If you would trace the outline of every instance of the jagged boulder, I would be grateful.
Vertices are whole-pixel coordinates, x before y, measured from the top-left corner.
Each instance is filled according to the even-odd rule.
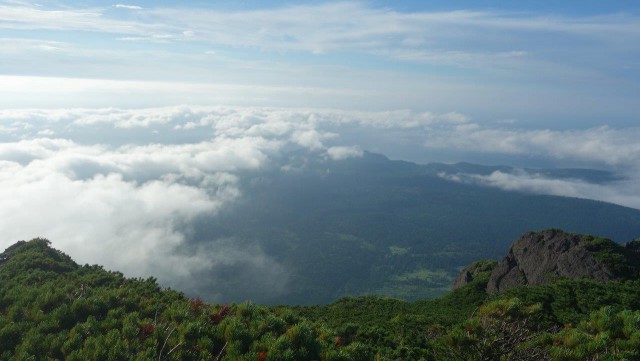
[[[616,251],[625,249],[611,241],[591,236],[574,234],[552,229],[539,232],[530,232],[525,234],[513,243],[506,257],[496,265],[492,272],[487,285],[487,292],[493,293],[524,285],[539,285],[551,283],[560,278],[580,279],[585,278],[593,279],[604,282],[617,278],[616,270],[612,266],[611,261],[615,261]]]

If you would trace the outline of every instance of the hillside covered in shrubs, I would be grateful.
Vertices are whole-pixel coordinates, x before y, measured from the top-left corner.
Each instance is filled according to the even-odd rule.
[[[626,267],[614,269],[615,278],[604,282],[585,277],[577,278],[557,277],[545,284],[514,287],[502,292],[486,292],[496,262],[485,262],[465,283],[439,299],[410,302],[373,296],[343,299],[329,305],[313,306],[261,306],[250,303],[212,305],[158,285],[154,279],[130,279],[117,272],[106,271],[100,266],[78,265],[70,257],[51,247],[49,241],[40,239],[16,243],[0,255],[0,360],[63,360],[402,360],[639,360],[640,353],[640,282],[635,275],[637,268],[634,248],[591,237],[589,247],[608,264],[622,264]]]

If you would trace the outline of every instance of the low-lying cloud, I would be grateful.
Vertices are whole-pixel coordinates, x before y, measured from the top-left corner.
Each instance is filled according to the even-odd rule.
[[[332,146],[357,146],[367,150],[367,137],[383,136],[393,134],[413,142],[417,154],[421,146],[431,149],[473,153],[539,157],[559,161],[589,163],[602,166],[615,166],[637,168],[640,163],[640,127],[614,128],[604,126],[581,129],[558,130],[550,129],[519,129],[516,125],[497,121],[490,124],[477,122],[467,115],[455,112],[437,113],[402,110],[378,112],[350,111],[323,109],[252,107],[212,107],[178,106],[146,109],[60,109],[54,110],[32,109],[0,109],[0,136],[7,140],[32,139],[42,137],[70,139],[79,143],[118,144],[124,142],[118,138],[127,137],[125,144],[139,144],[212,142],[241,144],[240,148],[255,148],[251,144],[262,142],[260,149],[280,150],[283,142],[316,151],[325,151]],[[352,144],[336,144],[344,134],[360,133],[360,138],[351,140]]]
[[[286,291],[290,276],[285,266],[268,254],[258,241],[213,234],[197,236],[193,226],[200,220],[216,216],[244,197],[243,181],[267,170],[289,169],[286,154],[315,158],[329,163],[362,156],[372,143],[393,136],[397,141],[375,151],[392,155],[395,146],[400,143],[418,155],[430,150],[509,156],[525,154],[550,160],[583,162],[624,172],[626,179],[597,184],[572,179],[554,179],[529,172],[512,173],[496,172],[489,175],[448,175],[447,179],[510,190],[594,199],[640,208],[637,170],[640,163],[639,128],[615,129],[605,127],[565,131],[516,129],[514,124],[486,125],[475,122],[467,115],[451,112],[442,114],[406,111],[368,112],[315,109],[180,106],[148,109],[28,109],[0,110],[0,248],[22,239],[44,236],[82,263],[98,263],[132,276],[157,276],[161,282],[213,300],[224,300],[261,295],[275,296]],[[218,287],[230,273],[248,285],[245,294],[232,287]]]
[[[602,184],[598,184],[576,179],[561,179],[551,178],[540,174],[523,171],[517,171],[513,173],[494,171],[489,175],[467,174],[457,174],[453,175],[441,174],[440,176],[446,179],[462,183],[474,184],[499,188],[508,191],[513,191],[569,197],[582,198],[602,201],[640,209],[640,184],[637,178],[618,180]]]
[[[119,270],[130,276],[157,276],[162,283],[214,300],[242,299],[260,295],[262,300],[285,292],[289,277],[286,268],[262,249],[259,242],[210,234],[194,238],[197,220],[213,217],[243,196],[241,177],[278,165],[281,154],[290,150],[301,149],[328,159],[342,159],[361,156],[363,151],[353,147],[324,144],[338,135],[321,129],[310,114],[292,114],[283,110],[177,107],[173,108],[134,110],[101,109],[35,110],[5,110],[0,113],[0,121],[9,140],[0,144],[0,227],[3,231],[0,245],[5,247],[18,240],[44,236],[81,263],[95,263]],[[140,132],[133,143],[117,141],[136,129]],[[229,287],[231,274],[236,282],[245,281],[247,288]],[[155,142],[158,131],[172,134],[163,142]]]
[[[201,254],[185,254],[180,251],[187,244],[190,225],[199,217],[215,214],[240,194],[234,177],[223,172],[207,172],[206,168],[198,169],[197,165],[180,165],[180,154],[171,154],[174,149],[166,148],[147,149],[149,156],[143,157],[139,148],[109,150],[100,146],[89,147],[62,140],[36,139],[3,145],[0,149],[0,225],[2,232],[2,243],[5,247],[19,239],[28,239],[39,236],[48,238],[54,242],[54,246],[69,253],[80,262],[101,264],[111,269],[118,269],[130,276],[145,276],[156,275],[164,284],[177,285],[191,278],[193,274],[209,268],[208,256]]]
[[[526,155],[541,156],[553,159],[561,160],[565,159],[612,165],[629,166],[635,167],[640,165],[640,144],[637,140],[640,136],[640,127],[633,128],[615,129],[605,126],[583,129],[576,129],[559,131],[548,129],[525,130],[508,128],[491,128],[472,123],[436,130],[428,135],[424,145],[428,148],[446,148],[487,153],[514,155]]]

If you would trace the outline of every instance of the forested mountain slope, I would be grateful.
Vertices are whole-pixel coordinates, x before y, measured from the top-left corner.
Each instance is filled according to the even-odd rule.
[[[212,360],[343,360],[366,359],[371,357],[360,343],[355,343],[338,349],[335,345],[333,331],[310,324],[286,310],[273,310],[248,303],[237,305],[208,305],[197,299],[188,299],[178,292],[159,288],[154,279],[127,279],[117,272],[107,272],[99,266],[79,266],[63,253],[49,247],[49,241],[37,239],[16,244],[2,254],[0,268],[0,360]]]
[[[341,297],[374,294],[410,300],[441,296],[448,291],[460,269],[475,260],[502,257],[511,241],[526,231],[552,228],[607,237],[618,242],[627,242],[640,234],[640,211],[607,203],[581,199],[509,191],[449,180],[443,175],[488,174],[497,170],[509,173],[513,168],[480,166],[466,163],[421,165],[402,161],[393,161],[381,155],[366,153],[362,157],[335,161],[292,154],[282,163],[290,166],[286,171],[261,172],[245,178],[243,199],[212,218],[203,219],[196,227],[192,242],[214,238],[231,239],[237,244],[251,248],[257,245],[282,267],[289,277],[283,291],[276,295],[245,293],[231,282],[228,286],[219,281],[216,285],[234,300],[249,298],[268,303],[310,304],[331,302]],[[607,172],[575,169],[536,170],[556,178],[573,178],[591,182],[612,182],[616,177]],[[234,269],[215,270],[234,274]]]
[[[127,279],[117,272],[107,272],[99,266],[80,266],[64,254],[50,247],[48,241],[40,239],[15,244],[0,255],[0,359],[67,360],[358,360],[636,360],[640,357],[640,283],[634,273],[638,266],[637,259],[614,243],[592,237],[586,237],[576,244],[596,241],[609,245],[596,251],[602,255],[623,255],[617,260],[631,266],[607,282],[592,280],[586,275],[580,279],[560,278],[546,285],[518,287],[492,294],[485,292],[496,262],[476,269],[472,280],[440,299],[408,302],[395,299],[371,297],[347,298],[326,306],[259,306],[249,303],[211,306],[198,299],[190,299],[178,292],[158,287],[154,279]],[[531,234],[544,238],[545,232]]]

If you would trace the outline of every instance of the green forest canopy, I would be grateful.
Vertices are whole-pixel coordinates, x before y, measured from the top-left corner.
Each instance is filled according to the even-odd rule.
[[[634,360],[640,357],[640,280],[624,280],[604,284],[589,280],[561,280],[551,285],[517,288],[501,294],[488,295],[483,291],[489,274],[479,275],[469,284],[439,299],[407,302],[394,299],[373,297],[346,298],[327,306],[259,306],[251,303],[211,305],[169,289],[160,288],[154,279],[130,279],[117,272],[109,272],[99,266],[79,265],[63,253],[50,247],[50,242],[41,238],[12,245],[0,257],[0,359],[67,360],[418,360],[493,360],[508,359],[531,360]]]

